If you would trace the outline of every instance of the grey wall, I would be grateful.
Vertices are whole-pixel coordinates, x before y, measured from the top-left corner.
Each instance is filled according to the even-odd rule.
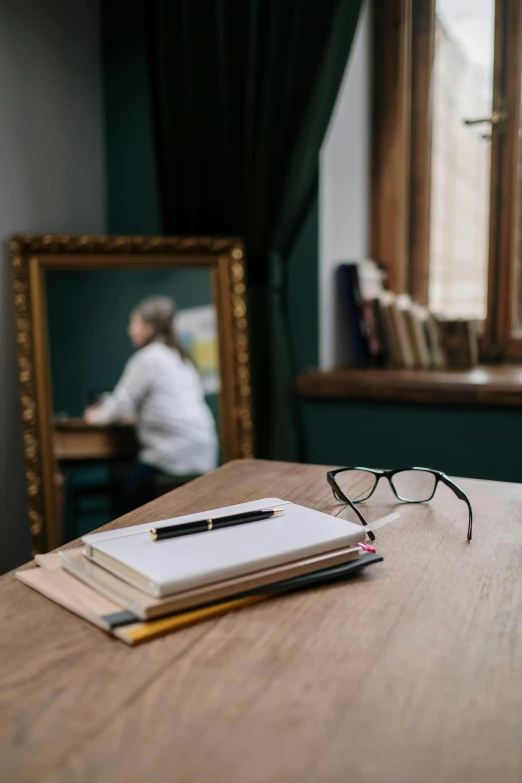
[[[330,123],[320,152],[319,179],[319,361],[321,369],[326,370],[348,362],[349,349],[343,327],[344,322],[340,315],[336,268],[342,261],[357,261],[367,258],[369,252],[370,218],[369,199],[370,191],[371,95],[371,3],[367,0],[363,5],[357,31]]]
[[[101,61],[98,4],[89,0],[0,0],[0,357],[0,573],[29,558],[29,548],[19,410],[11,287],[7,242],[12,233],[97,233],[105,231],[105,219]]]

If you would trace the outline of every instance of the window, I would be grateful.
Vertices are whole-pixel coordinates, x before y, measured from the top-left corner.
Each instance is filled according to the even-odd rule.
[[[442,0],[437,0],[436,8],[432,95],[433,106],[432,135],[429,291],[429,304],[434,312],[454,317],[460,316],[484,320],[487,313],[487,289],[489,237],[488,226],[490,192],[491,130],[480,123],[476,125],[465,125],[466,120],[487,117],[491,114],[492,98],[494,24],[494,0]]]
[[[520,111],[521,86],[522,10],[520,0],[380,0],[374,4],[374,65],[372,193],[372,255],[388,267],[390,287],[407,292],[442,315],[479,319],[484,325],[484,358],[522,359],[522,161]]]

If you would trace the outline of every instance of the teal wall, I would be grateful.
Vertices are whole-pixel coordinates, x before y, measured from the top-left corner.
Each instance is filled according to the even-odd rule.
[[[458,476],[520,482],[522,478],[522,462],[520,458],[520,448],[522,441],[522,418],[518,409],[495,407],[475,407],[357,403],[305,401],[303,414],[307,460],[315,463],[335,465],[366,465],[372,467],[428,466]]]
[[[113,234],[161,234],[161,225],[155,163],[149,87],[147,77],[145,26],[142,0],[105,0],[102,4],[103,76],[106,148],[107,206],[108,231]]]

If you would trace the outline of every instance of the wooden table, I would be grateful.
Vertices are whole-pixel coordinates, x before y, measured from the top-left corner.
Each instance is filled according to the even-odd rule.
[[[58,419],[54,422],[53,443],[54,457],[59,461],[104,459],[113,459],[134,458],[138,450],[135,429],[132,425],[89,425],[83,419],[73,418]]]
[[[56,462],[81,462],[95,460],[114,460],[135,459],[139,449],[135,427],[127,424],[95,425],[88,424],[81,418],[57,418],[53,423],[53,451]],[[57,541],[63,540],[66,489],[64,473],[59,467],[55,476],[56,514],[55,525]]]
[[[272,600],[131,649],[33,592],[8,575],[0,580],[1,651],[0,776],[1,781],[77,782],[260,783],[521,783],[522,771],[522,486],[462,479],[475,510],[474,540],[466,544],[466,508],[449,491],[440,487],[434,500],[423,506],[400,506],[401,520],[378,532],[377,545],[385,559],[357,581]],[[324,467],[246,461],[231,463],[115,523],[137,523],[266,496],[281,496],[330,513],[346,515],[327,487]],[[364,505],[370,519],[389,511],[395,501],[384,487],[374,502]]]

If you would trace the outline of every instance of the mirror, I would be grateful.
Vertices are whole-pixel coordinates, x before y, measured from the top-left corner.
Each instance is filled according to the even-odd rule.
[[[22,236],[13,238],[11,245],[29,515],[33,552],[40,553],[73,539],[231,459],[252,457],[252,426],[243,249],[237,241],[222,239]]]

